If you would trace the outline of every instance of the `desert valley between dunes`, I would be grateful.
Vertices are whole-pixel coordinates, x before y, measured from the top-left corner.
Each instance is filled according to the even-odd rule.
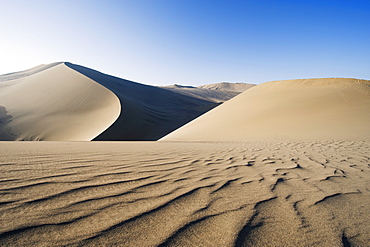
[[[370,81],[344,78],[305,79],[267,82],[258,85],[221,83],[194,87],[176,85],[164,87],[149,86],[110,76],[88,68],[70,63],[62,62],[39,66],[25,71],[0,76],[0,246],[346,246],[370,246]]]

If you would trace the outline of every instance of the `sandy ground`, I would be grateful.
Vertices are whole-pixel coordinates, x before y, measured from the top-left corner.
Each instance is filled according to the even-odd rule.
[[[370,246],[370,240],[370,151],[370,141],[267,141],[251,142],[200,142],[196,143],[146,142],[42,142],[0,142],[0,246],[229,246]]]

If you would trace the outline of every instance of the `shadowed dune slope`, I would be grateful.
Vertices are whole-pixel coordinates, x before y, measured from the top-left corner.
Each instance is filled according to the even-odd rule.
[[[277,138],[296,139],[365,139],[370,138],[370,81],[364,80],[337,78],[329,78],[325,79],[311,79],[276,81],[259,84],[191,122],[161,139],[168,141],[199,141],[263,139]]]
[[[122,107],[120,116],[115,123],[94,140],[157,140],[190,121],[218,105],[218,103],[200,98],[174,92],[158,87],[141,84],[104,74],[88,68],[70,63],[66,63],[66,65],[97,82],[113,92],[119,99]]]
[[[0,140],[44,140],[77,141],[87,141],[92,139],[102,132],[115,121],[120,112],[120,104],[118,98],[110,91],[92,80],[73,70],[68,67],[63,63],[53,63],[55,64],[42,65],[29,70],[0,76]]]

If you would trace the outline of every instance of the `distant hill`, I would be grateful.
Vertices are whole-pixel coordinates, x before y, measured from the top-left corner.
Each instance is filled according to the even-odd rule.
[[[200,88],[225,91],[237,92],[241,93],[254,86],[255,86],[255,84],[243,83],[236,83],[220,82],[222,83],[217,83],[204,85],[197,87]]]

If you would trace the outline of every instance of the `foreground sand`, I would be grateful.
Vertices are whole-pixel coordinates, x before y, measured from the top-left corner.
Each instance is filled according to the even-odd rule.
[[[134,142],[130,143],[92,142],[73,143],[65,142],[0,142],[0,246],[6,246],[159,246],[369,246],[370,242],[370,189],[369,185],[370,171],[370,141],[339,141],[265,142],[234,142],[166,143]]]

